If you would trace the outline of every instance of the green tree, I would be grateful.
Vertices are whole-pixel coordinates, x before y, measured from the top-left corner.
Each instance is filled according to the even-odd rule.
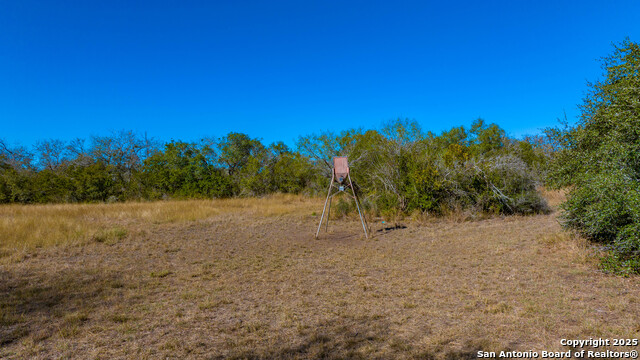
[[[69,179],[71,190],[68,201],[75,202],[104,202],[116,194],[112,172],[107,165],[99,161],[86,164],[72,164],[64,170],[64,175]]]
[[[640,271],[640,162],[640,45],[626,39],[615,46],[612,54],[602,59],[604,75],[602,80],[588,84],[588,92],[581,106],[581,115],[577,124],[571,127],[548,129],[547,132],[560,147],[553,160],[550,181],[557,186],[573,185],[564,206],[564,224],[593,240],[609,244],[619,265],[626,271]]]
[[[252,139],[246,134],[232,132],[220,139],[218,143],[219,155],[218,161],[227,169],[229,175],[234,176],[246,166],[251,159],[261,156],[265,149],[261,142],[256,139]]]
[[[504,146],[504,140],[506,136],[505,131],[495,124],[487,124],[482,118],[478,118],[472,125],[470,131],[471,138],[470,143],[470,151],[475,154],[494,154],[500,151]]]
[[[268,160],[267,164],[262,171],[262,175],[266,180],[268,184],[267,192],[299,193],[309,186],[311,179],[312,181],[313,172],[308,160],[300,154],[292,152],[283,142],[272,143],[268,148]]]
[[[147,196],[153,198],[159,198],[165,195],[183,197],[223,197],[231,195],[231,185],[227,175],[223,173],[221,169],[215,168],[213,164],[208,163],[206,155],[199,147],[194,144],[181,142],[172,142],[165,145],[164,151],[158,151],[144,161],[142,180],[148,192]]]

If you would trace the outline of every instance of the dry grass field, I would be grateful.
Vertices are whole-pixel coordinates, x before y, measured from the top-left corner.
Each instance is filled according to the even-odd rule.
[[[372,221],[373,239],[364,239],[356,219],[333,219],[328,233],[322,233],[319,240],[313,239],[323,200],[281,195],[268,198],[86,205],[0,206],[0,358],[75,358],[98,359],[125,358],[205,358],[260,359],[281,358],[444,359],[475,358],[477,350],[567,350],[559,344],[561,339],[616,338],[640,338],[640,277],[614,277],[598,271],[597,250],[560,229],[556,212],[549,215],[497,217],[474,221],[458,221],[453,217],[443,219],[399,220],[384,229],[380,223]],[[545,192],[553,207],[561,201],[562,193]]]

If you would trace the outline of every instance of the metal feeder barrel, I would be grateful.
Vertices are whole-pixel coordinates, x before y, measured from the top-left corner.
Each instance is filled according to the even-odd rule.
[[[336,180],[340,183],[345,179],[346,179],[349,174],[349,168],[348,164],[347,157],[335,157],[333,158],[334,166],[334,175]]]

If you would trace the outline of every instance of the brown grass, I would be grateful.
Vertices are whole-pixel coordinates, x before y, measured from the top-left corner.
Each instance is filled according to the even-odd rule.
[[[247,214],[259,214],[267,216],[275,216],[289,214],[310,209],[313,202],[306,198],[294,195],[278,194],[260,198],[143,202],[134,202],[110,204],[65,204],[43,205],[0,205],[0,251],[22,250],[54,245],[69,244],[81,244],[91,240],[111,237],[109,233],[120,231],[127,227],[142,224],[146,227],[152,224],[157,224],[196,221],[222,214],[234,214],[240,212]]]
[[[565,196],[567,192],[567,189],[553,190],[547,189],[541,186],[538,190],[552,208],[556,208],[565,200]]]
[[[448,220],[400,223],[393,227],[372,223],[373,239],[364,240],[357,221],[336,219],[318,241],[313,238],[323,200],[281,196],[268,199],[101,205],[60,206],[0,209],[4,214],[13,213],[15,223],[27,222],[29,215],[80,220],[88,213],[87,229],[107,229],[98,235],[103,241],[72,242],[66,245],[28,249],[23,257],[7,256],[0,266],[0,358],[212,358],[259,359],[282,358],[410,358],[443,359],[474,358],[477,350],[568,350],[560,345],[560,338],[639,338],[640,325],[639,277],[621,278],[600,273],[597,268],[597,253],[587,243],[562,231],[554,215],[499,217],[471,222]]]

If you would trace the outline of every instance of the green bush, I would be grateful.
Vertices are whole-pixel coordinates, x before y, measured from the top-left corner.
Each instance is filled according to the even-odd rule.
[[[500,214],[530,214],[546,212],[550,209],[535,188],[540,183],[539,177],[520,155],[525,154],[530,162],[541,166],[545,159],[540,150],[532,145],[524,147],[529,150],[524,152],[516,145],[519,141],[506,138],[504,131],[494,124],[486,124],[481,118],[472,123],[470,131],[458,126],[437,136],[431,133],[423,134],[417,123],[406,120],[392,121],[379,131],[371,130],[365,132],[356,130],[335,134],[329,133],[304,138],[299,141],[299,147],[315,166],[316,173],[320,174],[316,188],[326,188],[333,155],[349,155],[353,179],[361,187],[361,198],[375,214],[387,216],[420,212],[438,215],[448,212],[462,210]]]
[[[161,198],[166,196],[183,197],[224,197],[232,195],[232,183],[228,176],[220,169],[209,163],[201,148],[194,144],[179,142],[173,142],[165,145],[164,151],[157,152],[146,160],[143,168],[142,181],[147,191],[147,196],[151,198]]]
[[[584,100],[581,116],[577,126],[551,129],[546,131],[560,148],[554,155],[549,176],[550,183],[558,187],[570,185],[571,190],[564,206],[563,222],[566,227],[575,230],[589,239],[606,245],[612,253],[603,260],[603,268],[617,272],[638,272],[640,260],[640,148],[640,113],[637,108],[640,95],[640,45],[627,39],[615,47],[613,54],[603,59],[604,79],[589,85],[590,90]]]

